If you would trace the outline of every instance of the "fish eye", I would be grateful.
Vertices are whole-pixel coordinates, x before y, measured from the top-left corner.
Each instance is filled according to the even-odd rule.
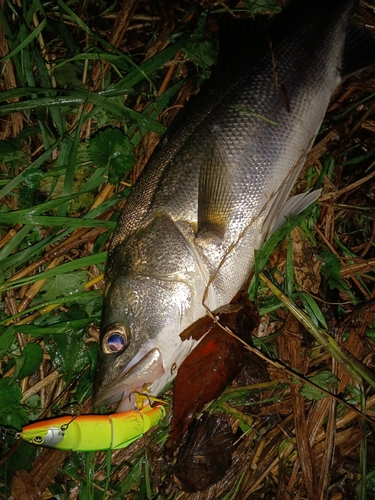
[[[35,444],[39,444],[42,443],[43,439],[42,441],[42,437],[38,436],[35,436],[33,440]]]
[[[124,325],[120,324],[114,324],[109,327],[106,332],[103,338],[102,343],[102,347],[105,354],[113,354],[122,352],[128,346],[130,338],[129,331]]]

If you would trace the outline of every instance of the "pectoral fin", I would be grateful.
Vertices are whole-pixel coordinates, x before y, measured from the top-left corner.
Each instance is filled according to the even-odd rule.
[[[322,189],[306,193],[303,193],[293,196],[286,202],[274,221],[270,226],[267,233],[267,237],[268,237],[279,229],[284,222],[286,217],[292,217],[297,215],[314,202],[318,200],[319,196],[321,195]]]
[[[198,234],[201,236],[208,233],[213,234],[222,238],[227,227],[229,218],[234,209],[233,189],[231,189],[231,182],[229,173],[229,169],[225,155],[221,149],[219,144],[212,144],[207,148],[207,152],[201,165],[199,184],[198,213]]]

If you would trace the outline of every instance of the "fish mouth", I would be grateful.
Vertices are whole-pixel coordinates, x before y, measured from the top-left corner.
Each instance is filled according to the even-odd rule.
[[[162,376],[165,372],[162,357],[161,351],[156,347],[148,351],[141,350],[130,362],[118,376],[108,385],[102,388],[96,395],[94,399],[94,407],[103,406],[120,401],[118,406],[115,412],[124,412],[134,409],[136,402],[136,393],[141,392]]]

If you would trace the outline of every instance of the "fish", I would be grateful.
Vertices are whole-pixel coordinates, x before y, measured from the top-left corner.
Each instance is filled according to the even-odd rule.
[[[175,375],[179,367],[194,346],[194,339],[181,340],[180,333],[208,312],[229,303],[246,281],[254,264],[254,250],[259,249],[279,216],[284,213],[286,201],[317,135],[333,93],[347,76],[374,63],[374,41],[350,21],[359,3],[354,0],[293,0],[256,40],[233,52],[189,104],[158,145],[136,183],[120,216],[109,246],[106,270],[98,365],[94,387],[94,406],[100,406],[120,402],[116,411],[127,411],[134,406],[136,392],[146,391],[155,397]]]

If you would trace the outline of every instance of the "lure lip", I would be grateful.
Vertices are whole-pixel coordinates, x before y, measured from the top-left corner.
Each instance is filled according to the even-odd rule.
[[[164,366],[161,351],[155,347],[149,350],[142,349],[131,361],[117,377],[108,385],[100,388],[96,394],[93,403],[95,407],[108,405],[120,401],[116,412],[124,412],[133,409],[136,405],[136,398],[135,394],[140,392],[164,374]]]

